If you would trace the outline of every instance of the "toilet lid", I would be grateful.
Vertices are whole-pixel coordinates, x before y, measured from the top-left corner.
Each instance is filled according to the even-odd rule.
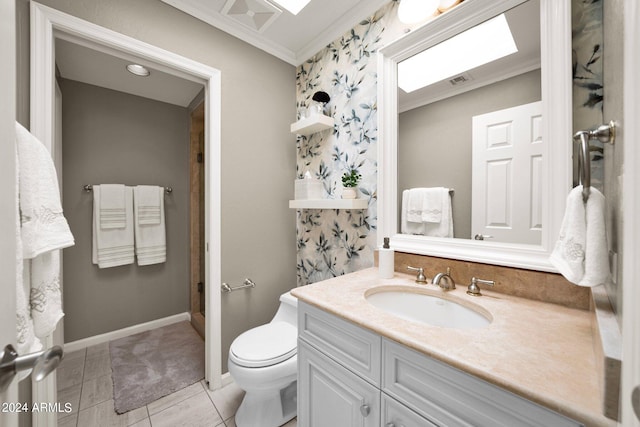
[[[229,355],[233,362],[241,366],[250,367],[263,367],[273,365],[290,358],[297,353],[297,328],[289,323],[283,322],[273,322],[251,329],[243,333],[234,340],[231,346]]]

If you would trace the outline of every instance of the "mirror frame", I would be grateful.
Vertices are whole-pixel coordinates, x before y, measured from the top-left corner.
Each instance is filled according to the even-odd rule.
[[[572,107],[572,70],[571,9],[570,0],[540,0],[541,26],[541,88],[543,117],[542,136],[548,142],[543,156],[547,160],[543,167],[545,201],[542,216],[544,226],[540,245],[531,245],[398,234],[398,165],[398,127],[397,64],[402,61],[467,29],[527,1],[523,0],[495,0],[490,3],[480,0],[467,0],[452,9],[378,50],[378,131],[380,139],[378,146],[378,211],[379,215],[377,245],[382,246],[383,237],[391,236],[391,245],[396,251],[542,271],[558,272],[548,261],[560,229],[565,207],[566,196],[571,189]]]

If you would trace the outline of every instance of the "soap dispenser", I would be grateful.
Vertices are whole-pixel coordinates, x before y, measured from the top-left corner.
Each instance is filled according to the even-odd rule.
[[[378,273],[380,278],[385,279],[389,279],[394,277],[394,251],[390,248],[389,243],[389,238],[385,236],[384,240],[383,247],[379,249],[378,254]]]

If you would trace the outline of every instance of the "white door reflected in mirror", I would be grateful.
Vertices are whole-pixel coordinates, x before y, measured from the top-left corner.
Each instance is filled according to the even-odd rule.
[[[542,190],[544,186],[543,162],[544,142],[541,135],[542,117],[542,105],[540,101],[473,117],[472,192],[472,233],[493,236],[494,241],[537,245],[541,244],[542,218]]]

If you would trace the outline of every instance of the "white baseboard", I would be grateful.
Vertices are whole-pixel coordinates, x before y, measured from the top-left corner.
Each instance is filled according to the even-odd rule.
[[[64,352],[71,352],[107,342],[117,339],[165,326],[183,321],[190,321],[191,317],[190,313],[186,312],[136,325],[102,334],[78,340],[64,344]]]

